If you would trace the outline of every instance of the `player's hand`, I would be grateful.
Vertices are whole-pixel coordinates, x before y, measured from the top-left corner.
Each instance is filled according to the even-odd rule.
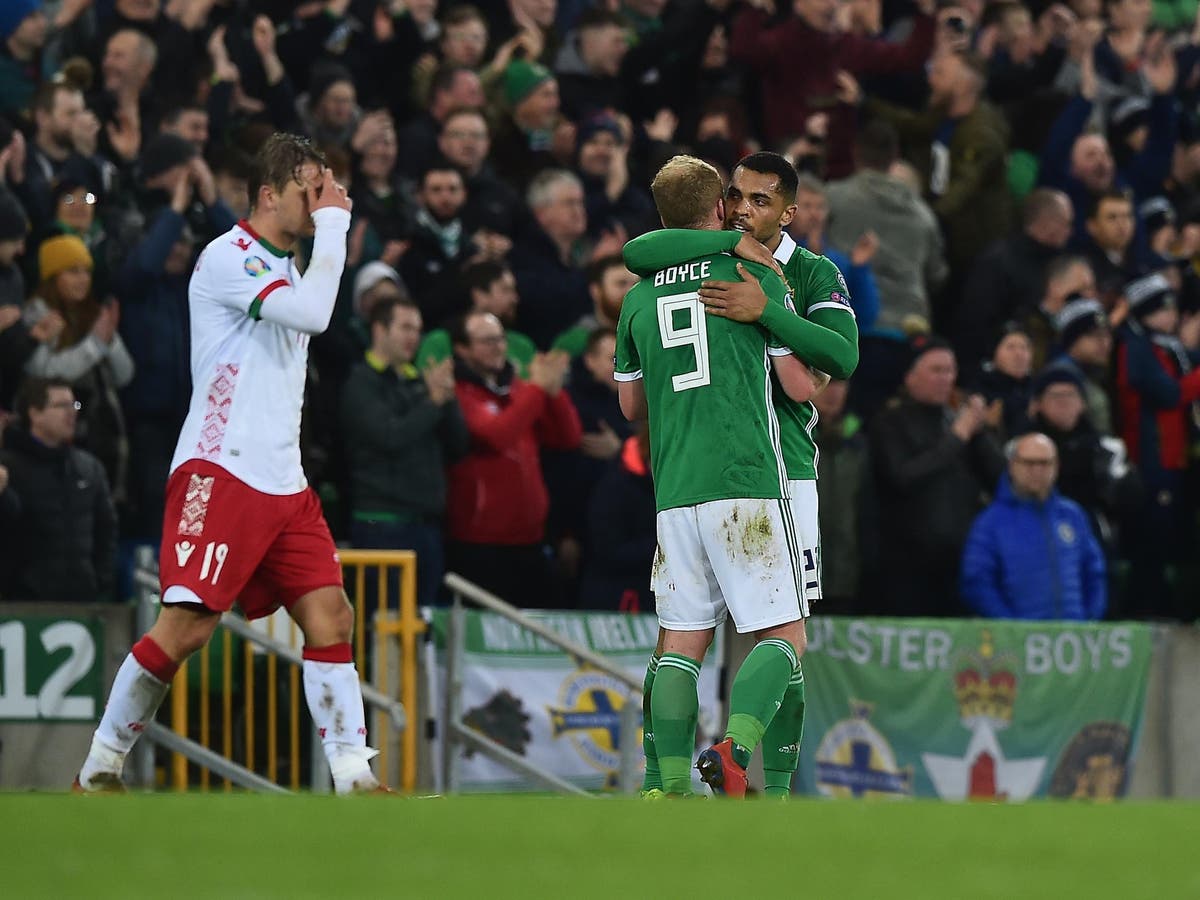
[[[334,180],[332,170],[326,167],[323,171],[318,184],[309,183],[306,187],[310,214],[324,208],[336,208],[351,212],[353,204],[345,187]]]
[[[784,279],[782,267],[767,248],[749,233],[743,233],[737,244],[733,248],[734,254],[743,259],[769,267]]]
[[[814,381],[814,396],[824,390],[831,383],[832,379],[830,375],[809,365],[808,369]]]
[[[747,323],[758,322],[767,304],[767,297],[758,279],[753,276],[739,263],[737,267],[741,280],[736,282],[708,281],[702,282],[699,292],[699,298],[705,305],[707,313],[740,322]]]
[[[600,420],[598,432],[584,433],[581,440],[580,449],[583,454],[591,458],[606,460],[615,458],[622,448],[622,441],[613,429],[605,421]]]

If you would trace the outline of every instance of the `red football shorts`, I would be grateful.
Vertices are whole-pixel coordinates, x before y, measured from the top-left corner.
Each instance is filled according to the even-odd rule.
[[[301,597],[317,588],[343,585],[341,565],[319,501],[311,487],[296,494],[281,496],[258,492],[213,463],[191,459],[172,473],[167,484],[160,561],[160,581],[163,594],[172,586],[188,587],[211,611],[226,612],[237,602],[248,619],[264,617],[282,606],[289,609]]]

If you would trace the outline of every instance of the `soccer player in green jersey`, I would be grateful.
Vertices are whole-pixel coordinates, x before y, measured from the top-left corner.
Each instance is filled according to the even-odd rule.
[[[797,174],[784,157],[773,153],[757,153],[743,159],[735,168],[725,196],[725,232],[664,230],[647,234],[627,244],[624,253],[628,268],[639,276],[705,253],[734,250],[742,235],[751,234],[781,262],[786,278],[795,291],[797,316],[781,318],[768,306],[759,286],[743,275],[736,282],[703,284],[699,293],[713,314],[762,324],[801,358],[840,378],[846,378],[857,364],[857,330],[844,279],[833,263],[798,246],[784,230],[796,212]],[[805,563],[804,590],[808,605],[820,600],[820,542],[816,488],[818,450],[812,437],[817,412],[809,402],[798,403],[778,392],[774,395],[789,482],[792,510]],[[788,795],[798,761],[805,706],[803,672],[798,663],[779,711],[770,721],[763,738],[764,771],[767,795]],[[644,787],[652,788],[654,742],[646,741],[648,778]],[[733,747],[734,762],[744,768],[750,758],[744,747]],[[652,658],[646,681],[652,693],[656,662]]]
[[[650,726],[663,790],[670,794],[688,793],[698,705],[696,687],[700,664],[716,626],[731,614],[739,632],[755,632],[760,641],[739,671],[733,687],[731,726],[740,745],[753,749],[783,699],[804,645],[803,562],[788,500],[788,475],[779,441],[772,373],[788,396],[805,401],[816,390],[810,371],[788,349],[770,341],[764,329],[704,313],[698,292],[703,281],[753,276],[771,307],[786,313],[791,298],[779,277],[764,267],[715,252],[649,274],[626,295],[618,322],[615,370],[622,410],[629,419],[649,418],[657,517],[658,545],[651,577],[663,639],[650,701]],[[685,155],[671,159],[655,177],[651,188],[664,225],[680,228],[721,229],[724,218],[723,187],[714,167]],[[744,795],[745,778],[731,758],[732,739],[718,745],[715,775],[707,780],[717,791]]]

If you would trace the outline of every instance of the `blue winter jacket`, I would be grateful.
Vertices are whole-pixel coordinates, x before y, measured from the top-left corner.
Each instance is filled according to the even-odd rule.
[[[1006,472],[1001,478],[996,498],[974,521],[967,540],[961,566],[961,592],[968,605],[983,617],[1038,620],[1100,620],[1107,607],[1106,565],[1104,555],[1082,507],[1054,491],[1044,503],[1016,496]]]

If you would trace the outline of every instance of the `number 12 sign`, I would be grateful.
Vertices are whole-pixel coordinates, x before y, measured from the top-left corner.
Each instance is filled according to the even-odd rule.
[[[0,721],[94,721],[102,710],[101,620],[92,618],[23,617],[0,622]]]

